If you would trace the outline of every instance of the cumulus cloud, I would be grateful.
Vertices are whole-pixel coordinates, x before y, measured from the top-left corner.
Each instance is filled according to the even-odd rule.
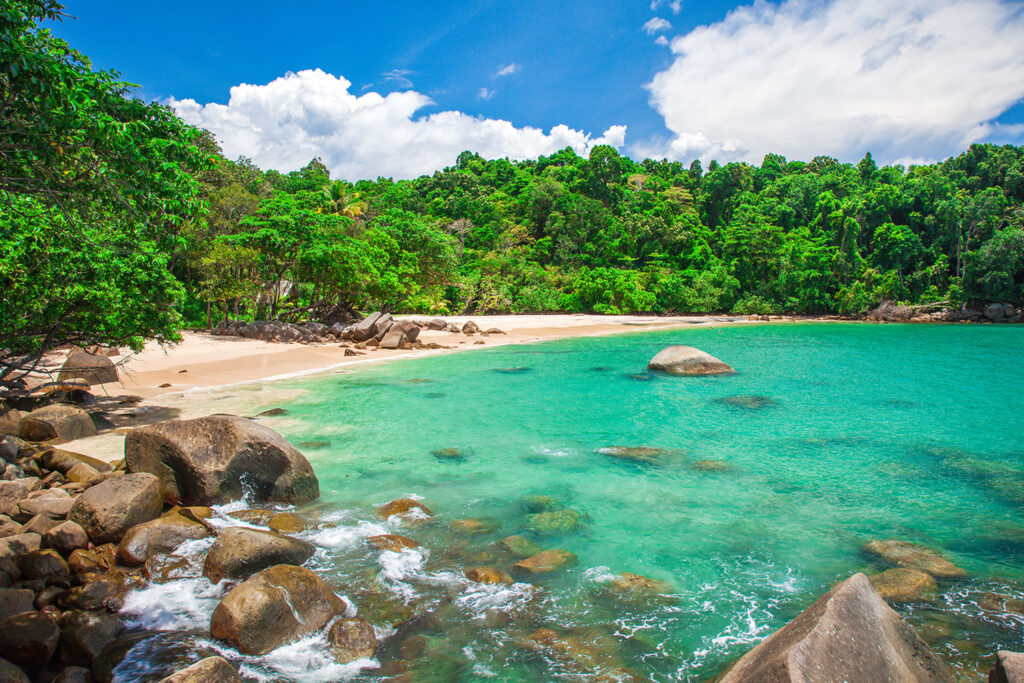
[[[516,73],[521,70],[521,65],[514,63],[510,63],[503,66],[496,72],[495,76],[496,78],[501,77],[508,76]]]
[[[489,158],[509,157],[515,159],[536,158],[569,147],[584,155],[595,145],[608,144],[617,148],[624,145],[626,126],[612,126],[598,137],[557,124],[547,132],[533,127],[516,127],[508,121],[476,117],[453,110],[417,117],[416,112],[434,103],[427,95],[411,90],[382,95],[373,91],[357,96],[349,92],[351,82],[316,69],[284,76],[264,85],[241,84],[232,88],[228,104],[201,104],[191,99],[169,101],[184,121],[213,131],[228,156],[246,155],[263,167],[287,171],[299,168],[315,156],[321,157],[335,176],[352,180],[382,176],[410,178],[451,165],[461,151],[470,150]]]
[[[664,19],[659,17],[654,17],[647,21],[642,28],[646,31],[648,35],[653,35],[657,33],[666,31],[671,29],[671,23]]]
[[[853,161],[869,150],[880,160],[939,159],[956,152],[973,142],[1008,129],[992,121],[1024,96],[1024,14],[1019,3],[995,0],[833,0],[788,0],[778,5],[760,1],[732,11],[723,21],[696,29],[670,42],[676,60],[648,84],[653,104],[674,136],[665,145],[640,145],[633,151],[687,161],[694,158],[759,161],[768,151],[806,160],[822,153]]]

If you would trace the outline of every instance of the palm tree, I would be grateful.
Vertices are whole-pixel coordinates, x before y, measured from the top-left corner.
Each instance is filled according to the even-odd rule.
[[[360,200],[360,194],[354,191],[351,185],[345,181],[337,180],[323,187],[323,192],[331,205],[330,212],[351,218],[356,219],[363,215],[368,207],[365,201]]]

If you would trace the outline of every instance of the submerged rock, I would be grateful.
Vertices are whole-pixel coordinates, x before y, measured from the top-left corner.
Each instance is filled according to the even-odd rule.
[[[757,395],[738,395],[732,396],[722,397],[714,399],[715,402],[732,407],[754,410],[759,410],[777,406],[777,402],[773,399],[769,397]]]
[[[732,466],[728,463],[723,461],[711,459],[702,459],[694,462],[690,464],[690,468],[697,471],[706,472],[726,472],[731,470]]]
[[[282,534],[295,534],[300,533],[305,530],[307,525],[305,520],[301,517],[291,512],[279,512],[271,517],[267,523],[267,525],[271,531]]]
[[[328,640],[333,658],[339,663],[344,664],[363,658],[370,658],[374,656],[377,646],[376,636],[373,627],[365,620],[361,618],[346,618],[335,622],[330,629],[328,635]]]
[[[501,539],[498,543],[499,546],[514,556],[521,558],[526,558],[542,552],[542,548],[534,542],[520,535],[514,535]]]
[[[431,517],[432,513],[429,508],[415,499],[406,498],[404,499],[397,499],[381,506],[376,509],[377,515],[383,519],[387,519],[395,515],[415,520],[418,519],[422,520]]]
[[[935,580],[930,574],[916,569],[898,567],[885,571],[880,574],[869,577],[870,582],[883,599],[901,602],[908,602],[918,599],[927,592],[934,591],[937,587]]]
[[[69,513],[69,519],[82,527],[95,544],[118,542],[131,527],[156,518],[160,513],[164,504],[159,479],[151,473],[134,473],[112,478],[89,488],[76,499]]]
[[[745,655],[720,679],[721,683],[740,683],[750,681],[844,681],[848,683],[874,683],[878,681],[909,681],[943,683],[956,680],[947,665],[937,658],[908,624],[884,602],[863,574],[856,574],[833,588],[787,625],[764,640]]]
[[[566,509],[537,513],[529,515],[526,526],[530,530],[543,535],[556,535],[572,533],[580,528],[583,523],[583,516],[578,511]]]
[[[420,544],[414,540],[404,536],[393,534],[384,534],[365,538],[368,544],[379,550],[383,550],[393,552],[401,552],[405,550],[418,548]]]
[[[532,495],[523,499],[523,507],[527,513],[536,513],[560,509],[564,507],[560,501],[552,496],[544,495]]]
[[[561,634],[552,629],[542,628],[532,633],[524,644],[528,649],[538,650],[557,662],[562,669],[584,680],[605,681],[638,681],[638,677],[623,667],[621,655],[616,639],[606,632],[593,629],[586,629],[578,635]]]
[[[211,619],[210,632],[215,639],[225,642],[247,655],[261,655],[320,630],[333,618],[345,612],[345,604],[315,573],[306,568],[287,565],[278,565],[264,570],[234,588],[215,609]]]
[[[312,556],[315,550],[314,546],[306,542],[268,531],[238,527],[223,529],[209,550],[204,562],[203,573],[211,582],[216,583],[226,578],[243,578],[259,571],[275,565],[301,565]]]
[[[201,660],[163,679],[158,683],[242,683],[242,679],[232,665],[224,659],[218,656],[213,656]]]
[[[663,464],[665,460],[675,453],[671,450],[662,448],[641,446],[636,447],[620,446],[611,446],[597,449],[597,453],[618,459],[633,462],[650,465],[658,465]]]
[[[253,500],[299,504],[308,502],[319,497],[319,484],[311,466],[304,456],[279,434],[264,426],[236,416],[217,415],[188,420],[172,420],[137,428],[128,435],[125,442],[125,459],[128,472],[151,472],[160,478],[166,502],[178,505],[213,505],[240,499],[246,492]]]
[[[496,567],[489,566],[471,568],[465,572],[466,578],[476,583],[491,584],[512,584],[513,580],[510,574]]]
[[[531,367],[521,366],[514,366],[516,367],[498,368],[493,369],[493,372],[505,374],[520,374],[525,373],[531,371]]]
[[[451,521],[450,528],[455,532],[466,535],[473,535],[491,533],[500,528],[500,524],[493,520],[488,520],[477,518],[468,518],[466,519],[459,519]]]
[[[642,603],[656,601],[672,601],[671,595],[675,590],[672,585],[667,582],[632,573],[625,572],[620,575],[616,576],[602,584],[605,593],[618,600],[631,603]]]
[[[462,460],[466,458],[468,454],[460,449],[454,448],[445,448],[441,449],[438,449],[431,451],[431,455],[441,460]]]
[[[543,551],[514,564],[512,568],[513,572],[524,575],[534,575],[554,572],[574,565],[577,560],[575,555],[567,551],[559,549]]]
[[[938,578],[957,578],[966,576],[966,572],[946,559],[937,551],[929,547],[909,542],[896,540],[873,541],[865,545],[865,552],[880,558],[889,563],[900,567],[920,570]]]
[[[648,369],[677,375],[694,376],[729,374],[735,373],[735,370],[720,360],[696,348],[683,345],[674,345],[665,348],[653,357],[648,365]]]

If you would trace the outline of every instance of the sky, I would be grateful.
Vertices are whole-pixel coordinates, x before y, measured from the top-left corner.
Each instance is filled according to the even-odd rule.
[[[460,151],[472,150],[486,157],[535,158],[570,146],[582,155],[598,144],[609,144],[631,157],[760,162],[767,152],[805,161],[822,154],[853,162],[869,151],[882,163],[928,162],[954,155],[976,141],[1024,144],[1024,0],[788,0],[752,3],[685,0],[562,0],[358,3],[320,0],[150,3],[66,1],[69,18],[50,28],[90,57],[97,68],[114,69],[139,86],[138,96],[169,104],[188,122],[212,130],[228,157],[247,156],[262,167],[291,171],[320,156],[337,178],[413,177],[452,165]]]

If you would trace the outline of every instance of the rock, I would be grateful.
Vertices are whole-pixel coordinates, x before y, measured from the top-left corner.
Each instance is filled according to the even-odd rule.
[[[966,576],[966,572],[944,558],[935,550],[922,545],[904,541],[895,540],[871,541],[865,547],[866,552],[899,567],[915,569],[928,573],[937,578],[956,578]]]
[[[737,395],[733,396],[722,397],[714,399],[715,402],[727,406],[752,410],[760,410],[777,406],[777,402],[769,397],[758,395]]]
[[[0,680],[4,683],[31,683],[29,677],[25,674],[23,670],[10,662],[0,658]],[[53,683],[59,683],[56,678]]]
[[[529,515],[526,526],[530,530],[543,535],[558,535],[571,533],[579,529],[583,523],[583,518],[581,514],[574,510],[565,509],[538,513]]]
[[[480,328],[475,322],[471,321],[467,321],[461,328],[461,332],[466,335],[472,335],[480,333]]]
[[[163,679],[158,683],[242,683],[243,680],[233,666],[220,656],[213,656],[202,660]]]
[[[0,435],[19,436],[20,434],[21,423],[23,418],[23,413],[15,408],[8,409],[0,408]]]
[[[670,601],[675,588],[667,582],[632,573],[625,572],[603,583],[602,587],[606,593],[618,600],[629,603],[641,603],[655,601]]]
[[[524,558],[530,557],[542,552],[542,548],[531,540],[519,535],[514,535],[501,539],[497,544],[515,557]]]
[[[416,340],[421,328],[411,321],[403,320],[393,323],[381,339],[380,348],[387,349],[395,349],[400,348]]]
[[[394,552],[398,552],[419,547],[419,543],[407,537],[393,534],[386,534],[367,537],[366,541],[376,549]]]
[[[871,683],[878,681],[952,682],[955,678],[947,666],[933,654],[915,632],[880,597],[863,574],[856,574],[832,589],[787,625],[767,638],[741,658],[721,679],[721,683],[738,683],[746,681],[842,681],[849,683]]]
[[[241,498],[245,490],[253,500],[302,504],[319,497],[319,483],[307,459],[279,434],[264,426],[236,416],[216,415],[189,420],[172,420],[141,427],[132,431],[125,440],[125,459],[128,472],[151,472],[160,478],[166,502],[178,505],[207,505],[224,503]]]
[[[641,446],[637,447],[615,446],[597,449],[597,453],[610,456],[618,459],[651,465],[660,465],[672,452],[667,449]]]
[[[431,318],[427,323],[427,328],[431,330],[438,331],[443,331],[447,329],[448,325],[443,319],[439,318]]]
[[[689,464],[691,469],[702,472],[726,472],[731,470],[733,468],[727,463],[722,461],[710,459],[702,459]]]
[[[870,582],[883,599],[900,602],[907,602],[919,599],[925,593],[936,590],[937,586],[935,580],[930,574],[916,569],[904,568],[893,568],[874,576],[869,577]]]
[[[395,322],[391,314],[383,314],[377,319],[373,329],[373,337],[379,342],[387,333]]]
[[[76,549],[69,555],[68,560],[69,568],[73,573],[82,574],[110,569],[115,564],[115,555],[110,555],[94,550]]]
[[[1005,311],[1003,305],[998,303],[992,303],[984,308],[984,316],[990,320],[1000,320],[1006,317]]]
[[[478,518],[468,518],[466,519],[459,519],[451,521],[450,528],[455,532],[466,535],[474,535],[491,533],[500,528],[500,524],[493,520],[486,520]]]
[[[70,666],[63,669],[51,683],[95,683],[95,678],[91,670],[85,667],[75,666]]]
[[[491,328],[486,330],[485,334],[490,335],[505,335],[505,332],[497,328]]]
[[[0,515],[0,538],[6,537],[20,533],[22,525],[16,522],[6,515]]]
[[[12,616],[25,612],[34,611],[34,606],[35,595],[32,590],[11,588],[0,588],[0,621],[4,620]]]
[[[245,577],[275,565],[301,565],[313,555],[315,548],[309,543],[271,532],[240,527],[231,527],[222,531],[208,552],[203,568],[203,573],[211,582],[216,583],[226,578],[236,579]]]
[[[156,518],[162,510],[163,500],[159,479],[153,474],[138,472],[112,478],[89,488],[77,498],[69,513],[69,519],[80,525],[86,532],[92,542],[98,544],[118,542],[131,527]]]
[[[20,428],[20,437],[28,441],[39,442],[55,440],[68,441],[93,436],[98,432],[88,413],[79,408],[64,404],[53,404],[33,411],[23,417]]]
[[[0,657],[28,671],[38,671],[44,669],[57,648],[60,635],[60,631],[56,623],[48,617],[38,612],[26,612],[6,618],[0,624]]]
[[[78,524],[72,521],[63,521],[42,535],[42,546],[54,549],[64,555],[68,555],[76,549],[87,548],[89,540],[85,530]]]
[[[512,566],[513,573],[525,575],[532,575],[550,573],[574,565],[577,560],[576,556],[567,551],[559,549],[546,550],[518,562]]]
[[[523,507],[526,512],[533,513],[562,509],[564,505],[554,497],[546,495],[531,495],[523,499]]]
[[[563,635],[551,629],[543,628],[532,633],[523,645],[531,649],[543,652],[546,658],[556,661],[559,669],[577,675],[571,676],[571,680],[620,681],[635,681],[639,680],[634,674],[623,667],[621,654],[615,639],[607,633],[597,630],[588,630],[579,635]]]
[[[228,513],[228,516],[241,521],[259,526],[266,526],[275,513],[271,510],[257,509],[249,509],[245,510],[240,510]]]
[[[459,449],[455,448],[445,448],[441,449],[438,449],[431,451],[431,455],[441,460],[462,460],[466,458],[467,454]]]
[[[45,468],[58,471],[65,475],[78,465],[83,464],[87,465],[96,471],[103,473],[110,472],[112,468],[109,463],[81,454],[55,448],[51,448],[42,452],[39,457],[41,463]]]
[[[676,375],[695,376],[727,374],[733,374],[735,370],[720,360],[694,347],[682,345],[674,345],[665,348],[653,357],[649,363],[647,369]]]
[[[79,379],[84,380],[91,385],[98,385],[115,382],[119,380],[117,368],[109,358],[103,355],[96,355],[80,351],[71,354],[61,368],[57,380],[61,381]]]
[[[102,652],[122,632],[122,625],[119,618],[106,612],[96,611],[71,611],[61,619],[60,626],[61,630],[59,658],[64,665],[76,665],[91,667],[94,661]]]
[[[212,636],[231,645],[244,654],[262,655],[278,647],[320,630],[335,616],[345,611],[345,605],[317,575],[309,569],[286,565],[278,565],[264,570],[234,588],[219,604],[212,615],[210,630]]]
[[[37,534],[41,536],[59,524],[58,520],[44,514],[40,514],[33,517],[18,529],[18,533],[22,534],[31,533]]]
[[[33,477],[4,481],[0,481],[0,514],[9,515],[17,508],[21,500],[27,497],[29,493],[38,490],[41,481],[38,478]]]
[[[396,515],[413,519],[423,519],[431,517],[432,513],[429,508],[414,499],[407,498],[405,499],[397,499],[379,507],[376,510],[377,515],[383,519],[387,519],[392,516]]]
[[[1024,654],[1003,650],[997,652],[995,665],[989,673],[988,679],[989,683],[1024,683]]]
[[[514,583],[511,575],[497,567],[486,566],[468,569],[465,573],[466,578],[477,583],[492,584],[509,584]]]
[[[360,659],[373,657],[377,647],[376,636],[373,628],[366,620],[359,618],[348,618],[340,620],[333,624],[328,633],[328,640],[333,658],[339,663],[344,664]]]
[[[170,553],[185,541],[202,539],[212,535],[206,526],[191,516],[182,513],[183,508],[175,508],[160,517],[131,527],[124,535],[119,545],[117,559],[121,564],[132,566],[142,565],[154,555]]]
[[[114,677],[113,670],[127,655],[136,645],[145,640],[152,638],[153,634],[147,631],[122,634],[106,647],[95,660],[92,668],[97,681],[101,683],[111,683]]]
[[[0,450],[0,460],[9,463],[15,463],[19,458],[20,450],[20,446],[15,437],[20,431],[20,418],[19,418],[15,434],[11,435],[0,433]],[[4,418],[0,415],[0,430],[4,429],[2,423]]]
[[[125,585],[112,578],[106,578],[110,575],[97,575],[83,575],[84,578],[90,579],[87,583],[73,588],[60,596],[58,602],[63,609],[93,611],[101,610],[118,611],[123,605],[123,598],[127,589]]]
[[[27,533],[23,534],[17,534],[0,539],[0,558],[6,557],[12,558],[25,553],[34,551],[39,549],[41,544],[41,535],[34,533]]]
[[[351,330],[351,339],[356,342],[363,342],[373,337],[376,333],[375,328],[377,321],[381,318],[383,314],[379,312],[374,312],[353,326]]]
[[[46,585],[60,585],[66,588],[70,588],[70,572],[67,564],[58,552],[52,549],[42,549],[25,553],[17,558],[17,566],[24,580],[36,580],[45,581]]]
[[[881,302],[878,307],[868,312],[867,317],[868,320],[884,321],[901,322],[910,320],[914,315],[914,309],[910,307],[898,305],[892,301],[887,300]]]
[[[21,501],[12,515],[16,520],[34,517],[38,515],[46,515],[53,518],[62,518],[67,516],[75,500],[69,497],[40,497],[32,499],[26,499]]]
[[[300,533],[306,529],[306,521],[294,513],[286,512],[280,512],[272,516],[269,520],[267,524],[270,530],[282,534],[295,534]]]

